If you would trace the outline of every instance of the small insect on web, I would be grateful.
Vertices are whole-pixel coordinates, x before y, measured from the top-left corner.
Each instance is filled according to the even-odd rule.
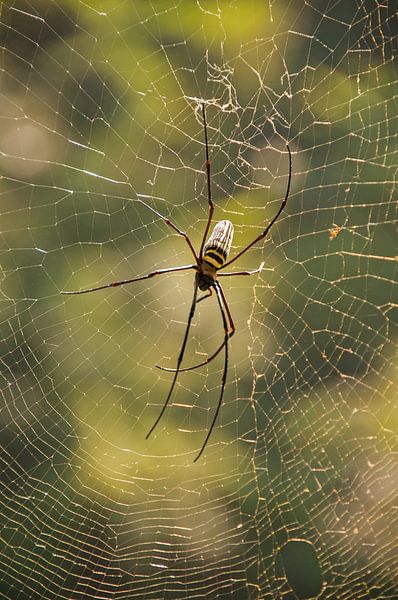
[[[289,196],[292,172],[292,165],[291,152],[288,144],[289,168],[288,181],[285,196],[276,214],[260,235],[259,235],[235,256],[228,260],[232,242],[234,229],[232,223],[227,220],[220,221],[215,226],[208,240],[206,241],[212,221],[214,207],[211,191],[211,163],[209,159],[209,153],[205,104],[202,102],[202,109],[205,144],[208,208],[207,222],[198,255],[195,250],[189,236],[168,219],[157,213],[167,225],[171,227],[178,235],[184,238],[195,260],[194,264],[173,267],[156,270],[144,276],[120,281],[82,290],[61,292],[72,295],[94,292],[100,290],[145,280],[159,275],[191,269],[195,271],[194,292],[182,345],[178,356],[176,369],[171,369],[157,366],[157,368],[174,373],[170,389],[159,415],[146,436],[146,440],[151,435],[161,419],[170,401],[179,373],[193,370],[209,363],[224,349],[224,363],[219,400],[209,429],[201,448],[194,461],[195,462],[200,458],[208,442],[214,427],[222,404],[228,369],[228,342],[235,332],[235,327],[226,297],[218,278],[229,276],[244,276],[256,274],[262,270],[263,263],[258,269],[251,271],[218,272],[236,261],[254,245],[258,242],[266,238],[271,228],[278,219],[286,204]],[[211,296],[214,290],[220,311],[224,332],[224,339],[216,351],[202,362],[191,367],[181,368],[191,324],[195,313],[196,305],[203,300]],[[198,299],[198,290],[208,292]]]

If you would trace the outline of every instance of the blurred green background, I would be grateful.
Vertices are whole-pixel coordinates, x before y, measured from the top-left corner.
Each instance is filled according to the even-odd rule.
[[[394,10],[372,1],[336,4],[247,1],[19,1],[1,3],[1,117],[0,140],[1,204],[1,492],[0,513],[1,555],[0,591],[5,598],[382,598],[393,598],[397,588],[396,539],[397,440],[396,263],[397,84]],[[289,204],[266,242],[247,253],[234,269],[255,269],[264,260],[266,268],[257,276],[222,280],[237,327],[231,346],[228,382],[219,420],[201,461],[192,462],[203,442],[217,402],[223,365],[221,357],[203,369],[181,375],[168,411],[150,440],[144,440],[167,394],[171,376],[154,365],[175,366],[192,297],[192,272],[181,273],[83,296],[62,296],[59,292],[85,288],[192,261],[186,245],[154,211],[175,222],[199,248],[207,216],[204,138],[200,101],[207,105],[215,220],[232,219],[235,229],[232,254],[256,237],[278,209],[286,190],[288,172],[287,141],[292,151],[293,173]],[[222,338],[222,324],[214,298],[199,305],[186,353],[186,364],[194,364],[217,347]]]

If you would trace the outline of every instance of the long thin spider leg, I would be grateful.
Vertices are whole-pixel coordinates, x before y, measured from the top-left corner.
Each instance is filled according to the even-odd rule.
[[[176,232],[180,236],[184,238],[190,249],[194,257],[197,264],[198,264],[198,257],[193,246],[191,241],[188,235],[177,227],[172,221],[163,215],[158,211],[145,202],[142,198],[147,197],[146,195],[142,194],[137,194],[137,201],[141,203],[145,208],[155,214],[160,218]]]
[[[204,295],[200,298],[198,299],[196,303],[198,304],[200,302],[212,296],[212,290],[210,287],[208,290],[208,293]]]
[[[195,312],[198,289],[198,278],[196,275],[195,279],[194,290],[193,298],[189,314],[186,328],[183,341],[178,358],[177,362],[177,366],[171,386],[168,395],[159,415],[154,423],[152,427],[146,436],[147,440],[151,434],[154,430],[161,419],[168,405],[173,391],[175,386],[178,375],[180,371],[180,366],[183,359],[184,354],[190,328],[193,317]]]
[[[202,102],[202,108],[204,128],[205,142],[206,159],[205,163],[207,178],[208,207],[209,209],[207,224],[205,229],[200,248],[199,257],[199,262],[203,261],[202,260],[203,254],[203,248],[208,234],[212,219],[214,209],[214,205],[212,200],[211,189],[211,163],[209,157],[207,127],[205,108],[205,104]]]
[[[209,356],[202,362],[189,367],[184,368],[179,370],[181,372],[191,371],[201,367],[211,362],[221,351],[224,347],[226,342],[225,338],[222,343],[213,354]],[[231,339],[235,332],[235,327],[231,313],[223,290],[220,285],[220,292],[222,296],[225,307],[228,315],[229,325],[229,329],[228,340]],[[161,370],[171,372],[175,372],[175,369],[168,368],[156,365],[156,367]]]
[[[213,419],[205,439],[199,452],[194,461],[195,463],[200,458],[207,444],[215,425],[222,403],[224,392],[228,368],[228,344],[229,334],[226,315],[225,314],[223,306],[223,298],[225,298],[220,284],[216,281],[214,285],[220,310],[222,317],[225,336],[224,340],[225,354],[224,368],[221,383],[221,389],[219,399]],[[228,308],[227,311],[229,313]]]
[[[237,260],[254,245],[258,242],[266,237],[269,231],[273,225],[278,219],[284,208],[287,202],[289,195],[291,182],[292,168],[292,164],[291,153],[288,143],[286,146],[288,150],[289,160],[289,171],[288,182],[284,200],[283,200],[279,209],[271,221],[260,235],[257,237],[235,256],[230,260],[224,263],[223,268],[231,264]]]
[[[263,261],[258,268],[254,270],[246,271],[241,271],[226,273],[218,273],[218,276],[230,276],[253,275],[262,272],[265,263]]]
[[[169,220],[168,218],[162,217],[165,223],[169,225],[177,234],[184,238],[188,245],[194,257],[197,264],[199,264],[199,260],[191,241],[189,237],[186,233],[182,231]]]
[[[194,257],[197,264],[198,264],[198,257],[193,246],[191,241],[188,235],[177,227],[172,221],[163,215],[158,211],[147,204],[140,198],[138,198],[139,203],[140,202],[148,209],[159,217],[168,225],[180,236],[184,238],[190,249]]]
[[[209,363],[220,353],[223,348],[225,344],[225,340],[224,340],[217,350],[211,355],[208,357],[202,362],[194,365],[190,367],[186,367],[179,370],[179,372],[185,372],[194,370],[203,366],[204,366]],[[175,372],[177,370],[175,369],[163,367],[159,365],[156,365],[156,369],[157,368],[163,371],[171,372]],[[232,334],[228,337],[232,337],[233,333]]]
[[[220,283],[216,282],[217,286],[216,287],[216,291],[218,290],[223,302],[225,310],[226,310],[230,326],[230,328],[229,339],[234,334],[235,330],[235,326],[233,320],[226,297],[225,296],[224,291]]]
[[[60,293],[66,295],[71,295],[82,294],[96,291],[112,287],[115,287],[151,278],[155,276],[173,272],[181,271],[191,269],[195,269],[197,265],[184,265],[186,266],[175,267],[164,269],[157,270],[146,275],[141,277],[125,280],[114,282],[100,286],[92,288],[75,291],[64,291]]]

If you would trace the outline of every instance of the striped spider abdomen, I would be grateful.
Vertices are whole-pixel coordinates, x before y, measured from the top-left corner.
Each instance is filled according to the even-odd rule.
[[[234,230],[233,224],[228,220],[224,220],[217,223],[214,228],[212,233],[203,248],[203,260],[210,264],[216,269],[220,269],[226,261],[230,252]]]

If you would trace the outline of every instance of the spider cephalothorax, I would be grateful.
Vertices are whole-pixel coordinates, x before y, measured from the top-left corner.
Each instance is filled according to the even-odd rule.
[[[265,238],[285,207],[289,194],[292,170],[290,149],[287,144],[289,159],[289,171],[288,182],[285,196],[276,214],[264,230],[257,237],[229,261],[228,257],[230,252],[234,230],[231,222],[227,220],[220,221],[215,226],[208,240],[206,241],[213,217],[214,206],[211,195],[211,179],[205,107],[203,102],[202,109],[205,142],[208,207],[208,217],[201,244],[199,254],[197,254],[189,237],[167,218],[154,211],[169,226],[179,235],[184,238],[195,260],[194,264],[156,270],[144,276],[111,283],[88,289],[61,293],[66,294],[81,294],[140,281],[164,274],[192,269],[196,271],[194,283],[194,292],[184,337],[177,361],[177,367],[173,369],[158,366],[159,369],[175,373],[172,382],[169,392],[158,417],[146,437],[150,436],[162,417],[170,401],[179,373],[195,369],[209,363],[225,348],[225,356],[220,395],[214,416],[202,446],[194,461],[198,460],[205,448],[215,425],[222,402],[225,386],[228,367],[228,342],[234,333],[235,328],[229,307],[222,287],[217,278],[224,276],[252,275],[261,271],[262,265],[257,269],[252,271],[237,271],[228,273],[219,271],[234,262],[255,244]],[[180,368],[183,358],[190,328],[195,311],[197,303],[211,296],[214,289],[220,311],[224,330],[224,340],[214,353],[206,358],[203,362],[187,368]],[[198,299],[198,290],[209,292]]]

